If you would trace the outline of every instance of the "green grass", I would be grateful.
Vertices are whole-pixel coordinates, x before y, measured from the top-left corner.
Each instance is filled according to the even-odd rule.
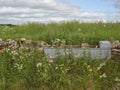
[[[56,23],[42,24],[36,23],[32,23],[21,25],[11,27],[7,26],[0,26],[0,37],[5,39],[10,38],[14,39],[19,38],[23,38],[35,40],[43,40],[50,44],[53,43],[50,41],[57,39],[55,38],[64,39],[66,40],[66,44],[78,44],[78,45],[82,43],[82,42],[86,42],[92,44],[99,44],[97,43],[101,40],[109,40],[110,37],[114,37],[116,39],[120,40],[120,35],[119,31],[120,27],[120,23],[100,23],[102,22],[96,23],[81,23],[74,21],[75,22],[70,22]]]
[[[114,61],[108,60],[104,61],[96,60],[90,60],[74,57],[70,55],[69,57],[59,57],[53,60],[47,58],[43,56],[43,54],[38,51],[32,51],[28,53],[24,50],[19,53],[19,55],[17,51],[14,51],[17,53],[12,53],[12,50],[8,51],[10,52],[5,52],[1,54],[0,55],[0,90],[114,90],[114,88],[120,88],[120,63],[118,63]]]
[[[117,62],[113,60],[107,60],[103,61],[99,60],[87,60],[86,57],[82,58],[78,58],[71,55],[66,57],[57,57],[56,59],[52,60],[48,58],[45,57],[40,51],[36,50],[37,51],[31,50],[33,51],[28,52],[24,49],[20,49],[20,51],[10,48],[15,48],[13,47],[6,47],[5,51],[4,53],[0,53],[0,90],[119,90],[120,88],[120,63]],[[113,38],[120,40],[120,35],[119,31],[120,27],[120,23],[79,23],[75,21],[73,22],[66,22],[58,24],[56,23],[45,24],[31,23],[22,25],[12,26],[7,26],[1,25],[0,28],[0,37],[4,39],[9,39],[7,38],[14,39],[24,38],[38,41],[37,40],[41,41],[41,40],[45,41],[50,44],[51,44],[58,39],[57,38],[64,41],[65,40],[67,45],[68,44],[81,44],[82,42],[86,42],[92,44],[97,44],[101,40],[107,40],[111,37],[115,37]]]

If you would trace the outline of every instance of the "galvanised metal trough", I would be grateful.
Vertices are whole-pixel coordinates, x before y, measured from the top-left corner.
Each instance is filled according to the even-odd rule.
[[[62,48],[58,47],[56,48],[52,47],[48,47],[44,48],[44,53],[46,57],[51,58],[55,58],[59,56],[72,55],[78,57],[87,57],[91,59],[101,59],[99,60],[104,59],[111,59],[111,43],[108,41],[100,41],[99,44],[99,48],[88,48],[74,47],[70,46],[72,47],[66,47]]]

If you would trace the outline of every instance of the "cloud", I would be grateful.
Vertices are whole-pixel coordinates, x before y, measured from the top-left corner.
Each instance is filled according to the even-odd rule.
[[[83,10],[82,9],[75,6],[69,4],[68,1],[69,0],[62,0],[62,2],[57,2],[54,0],[0,0],[0,23],[13,23],[17,24],[27,22],[35,22],[33,21],[40,22],[53,21],[70,20],[76,20],[74,19],[86,21],[105,20],[106,18],[106,14],[104,13],[89,13]],[[65,2],[67,3],[62,3]]]
[[[115,0],[115,7],[119,9],[120,9],[120,0]]]
[[[113,0],[114,2],[115,9],[116,8],[119,10],[117,12],[111,15],[113,22],[115,20],[120,22],[120,17],[119,19],[120,15],[120,0]]]
[[[103,1],[108,1],[112,2],[114,7],[120,9],[120,0],[100,0]]]

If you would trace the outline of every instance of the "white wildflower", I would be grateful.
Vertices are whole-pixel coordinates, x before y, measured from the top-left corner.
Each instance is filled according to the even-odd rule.
[[[118,77],[116,77],[115,80],[116,82],[120,82],[120,78]]]
[[[101,79],[102,78],[106,78],[107,76],[104,72],[102,75],[101,74],[99,78]]]
[[[23,69],[23,64],[19,65],[18,69],[21,70]]]
[[[21,64],[15,63],[14,66],[16,68],[19,70],[23,69],[23,64]]]
[[[8,48],[3,49],[7,52],[9,52],[11,50]]]
[[[53,61],[53,59],[50,59],[49,62],[52,63]]]
[[[87,69],[90,69],[90,65],[87,65]]]
[[[18,55],[18,52],[16,51],[11,51],[11,54],[14,55]]]
[[[78,54],[73,56],[76,58],[80,57],[79,56]]]
[[[8,39],[5,41],[11,42],[12,40],[13,39]]]
[[[88,66],[86,62],[85,65],[87,65],[87,67],[88,71],[92,72],[92,69],[89,64]]]
[[[62,40],[58,39],[56,39],[57,42],[58,40],[58,42]]]
[[[3,41],[2,37],[1,39],[0,37],[0,41]]]
[[[50,56],[50,59],[56,58],[54,56]]]
[[[37,63],[36,67],[42,67],[42,63]]]
[[[102,67],[106,65],[106,62],[102,63],[98,66],[100,67],[97,67],[97,70],[100,70]]]
[[[90,72],[92,72],[92,69],[89,69]]]
[[[58,68],[59,67],[55,67],[56,71]]]
[[[66,50],[66,55],[68,55],[72,54],[72,51],[70,50]]]
[[[24,57],[22,56],[20,56],[20,59],[24,59]]]
[[[60,42],[63,44],[67,43],[66,42],[64,39]]]
[[[21,38],[20,40],[25,41],[26,39],[25,38]]]

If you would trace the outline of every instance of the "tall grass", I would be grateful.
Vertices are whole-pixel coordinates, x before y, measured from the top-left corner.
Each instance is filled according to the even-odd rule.
[[[90,60],[85,57],[83,58],[74,57],[73,55],[70,55],[66,57],[58,57],[55,59],[51,59],[47,58],[37,49],[29,51],[26,51],[25,47],[22,47],[18,50],[8,46],[4,48],[4,53],[0,53],[0,90],[119,90],[120,88],[120,63],[118,63],[114,61],[109,60],[104,61],[96,60]],[[92,44],[96,44],[101,40],[108,40],[111,36],[115,38],[116,39],[120,40],[120,35],[119,31],[120,27],[120,23],[80,23],[75,21],[73,22],[53,23],[45,24],[31,23],[12,27],[10,26],[0,26],[0,37],[4,39],[15,39],[24,38],[34,40],[43,40],[52,45],[52,41],[56,41],[58,37],[61,40],[66,41],[66,44],[81,44],[82,42],[86,42]]]
[[[16,39],[17,38],[23,38],[35,40],[42,40],[46,41],[46,42],[51,44],[52,42],[50,41],[57,39],[55,38],[64,39],[67,41],[66,44],[79,44],[83,42],[87,42],[91,44],[96,44],[101,40],[109,40],[110,37],[114,37],[116,39],[120,40],[120,35],[119,31],[120,27],[120,23],[100,23],[102,22],[96,23],[80,23],[76,21],[72,22],[70,22],[56,23],[42,24],[36,23],[32,23],[21,25],[20,25],[13,27],[4,26],[0,26],[0,37],[5,39],[8,38]]]
[[[38,51],[32,51],[28,53],[24,50],[18,54],[15,54],[18,52],[12,53],[12,51],[11,51],[0,54],[0,90],[119,90],[120,86],[120,64],[114,61],[107,61],[91,60],[83,59],[71,56],[71,55],[68,57],[59,57],[54,60],[49,59],[43,56],[43,54]]]

